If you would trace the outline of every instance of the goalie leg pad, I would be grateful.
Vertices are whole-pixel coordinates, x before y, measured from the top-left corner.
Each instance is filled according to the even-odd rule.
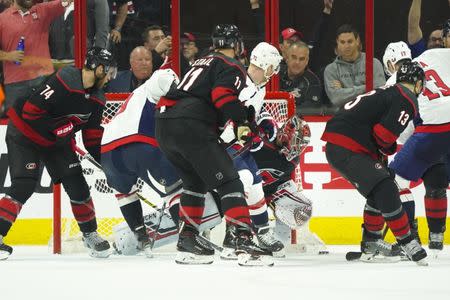
[[[312,202],[302,193],[298,191],[295,183],[291,180],[279,186],[276,192],[272,195],[275,208],[275,215],[277,219],[288,226],[292,229],[300,228],[311,218],[312,212]]]
[[[123,222],[113,227],[114,239],[114,246],[118,253],[124,255],[135,255],[140,252],[138,242],[135,235],[126,222]],[[173,221],[170,215],[165,213],[161,219],[161,223],[158,229],[157,239],[154,244],[154,248],[156,248],[175,243],[178,239],[178,227]],[[159,220],[160,211],[156,211],[144,216],[144,221],[149,237],[153,238],[155,229]]]

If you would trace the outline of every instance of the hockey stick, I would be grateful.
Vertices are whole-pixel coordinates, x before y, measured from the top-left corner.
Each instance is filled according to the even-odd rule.
[[[103,172],[103,168],[102,167],[89,153],[82,150],[82,149],[75,145],[75,152],[79,154],[80,155],[82,159],[86,159],[102,172]],[[150,249],[153,249],[154,245],[161,222],[164,211],[166,207],[166,201],[164,201],[162,206],[160,215],[157,222],[154,230],[154,234],[153,238],[150,243]],[[137,191],[136,193],[139,199],[151,207],[155,209],[159,208],[158,207],[158,206],[149,201],[149,200],[139,193]]]
[[[362,255],[362,252],[360,251],[351,251],[346,253],[346,260],[349,261],[355,261],[360,259]],[[389,229],[389,228],[386,224],[386,226],[383,231],[382,236],[383,241],[386,236]]]

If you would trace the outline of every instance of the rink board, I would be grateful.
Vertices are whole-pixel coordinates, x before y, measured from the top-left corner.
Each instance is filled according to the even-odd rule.
[[[317,118],[309,120],[312,134],[311,143],[302,155],[302,181],[305,194],[314,202],[313,217],[310,228],[316,233],[328,244],[357,244],[360,240],[360,226],[362,221],[361,217],[365,199],[344,179],[337,174],[327,163],[324,151],[324,142],[319,139],[325,127],[324,119]],[[37,191],[23,208],[19,217],[6,240],[13,244],[44,244],[48,242],[52,229],[52,194],[51,183],[48,173],[44,169],[38,185]],[[96,197],[94,200],[98,217],[103,218],[120,217],[120,212],[114,199],[110,197]],[[420,227],[420,234],[425,242],[428,231],[424,214],[423,200],[424,190],[422,185],[412,184],[412,190],[416,200],[416,213],[419,217]],[[5,143],[0,143],[0,194],[4,193],[10,185],[10,181],[7,162],[8,156]],[[63,216],[72,217],[68,199],[64,192],[63,199]],[[4,123],[0,127],[0,140],[4,141],[6,127]],[[446,234],[446,242],[450,243],[450,236]]]

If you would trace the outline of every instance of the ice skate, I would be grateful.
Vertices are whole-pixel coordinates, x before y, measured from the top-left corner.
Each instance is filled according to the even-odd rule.
[[[204,242],[199,238],[198,239],[199,233],[195,228],[190,225],[183,223],[179,235],[177,246],[178,253],[174,261],[179,264],[211,264],[214,260],[214,249]]]
[[[140,227],[139,227],[135,230],[134,234],[138,242],[138,250],[143,251],[145,255],[148,259],[153,257],[152,248],[151,242],[145,226],[144,225]]]
[[[13,250],[13,248],[8,245],[4,244],[3,241],[3,236],[0,235],[0,260],[5,260],[12,254]]]
[[[111,253],[110,248],[109,242],[104,239],[95,231],[94,232],[84,233],[83,234],[82,238],[84,245],[88,250],[91,257],[100,258],[105,258],[109,257]]]
[[[427,256],[427,254],[424,248],[422,248],[422,247],[417,240],[413,239],[409,243],[402,245],[401,246],[401,247],[406,254],[410,260],[416,262],[418,265],[423,266],[427,266],[428,264],[425,259]]]
[[[262,248],[254,243],[253,238],[253,234],[250,229],[242,226],[238,226],[230,225],[227,229],[227,233],[230,239],[227,243],[227,246],[234,246],[234,253],[237,257],[238,263],[241,266],[273,266],[274,264],[272,257],[272,253]],[[224,242],[224,248],[225,246],[225,240]]]
[[[273,230],[268,225],[263,227],[258,228],[256,235],[258,242],[259,246],[263,249],[272,252],[273,257],[285,257],[285,254],[284,247],[283,243],[276,239]]]
[[[443,246],[444,237],[444,233],[436,233],[430,232],[429,235],[429,243],[428,247],[429,249],[432,253],[433,258],[437,258],[439,254],[443,249],[444,245]]]
[[[383,263],[388,263],[397,262],[401,260],[401,249],[383,240],[381,234],[379,235],[372,232],[368,232],[363,225],[363,238],[361,244],[361,256],[360,260],[364,262]]]

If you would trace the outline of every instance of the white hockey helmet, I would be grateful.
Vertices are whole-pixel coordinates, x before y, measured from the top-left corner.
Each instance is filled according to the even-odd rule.
[[[264,70],[264,73],[266,80],[269,80],[272,75],[278,73],[280,68],[280,64],[282,57],[277,49],[273,46],[265,42],[261,42],[255,47],[251,53],[250,59],[250,63]],[[272,65],[272,74],[268,74],[268,70]]]
[[[406,43],[402,41],[398,42],[390,43],[386,48],[383,58],[383,63],[385,71],[387,75],[392,76],[393,72],[389,70],[388,63],[389,61],[394,67],[399,61],[407,59],[412,60],[411,51]]]
[[[156,102],[159,101],[160,97],[166,95],[173,83],[177,84],[179,83],[179,79],[175,72],[171,69],[164,69],[153,72],[152,76],[145,82],[145,84],[147,99],[152,99]]]

